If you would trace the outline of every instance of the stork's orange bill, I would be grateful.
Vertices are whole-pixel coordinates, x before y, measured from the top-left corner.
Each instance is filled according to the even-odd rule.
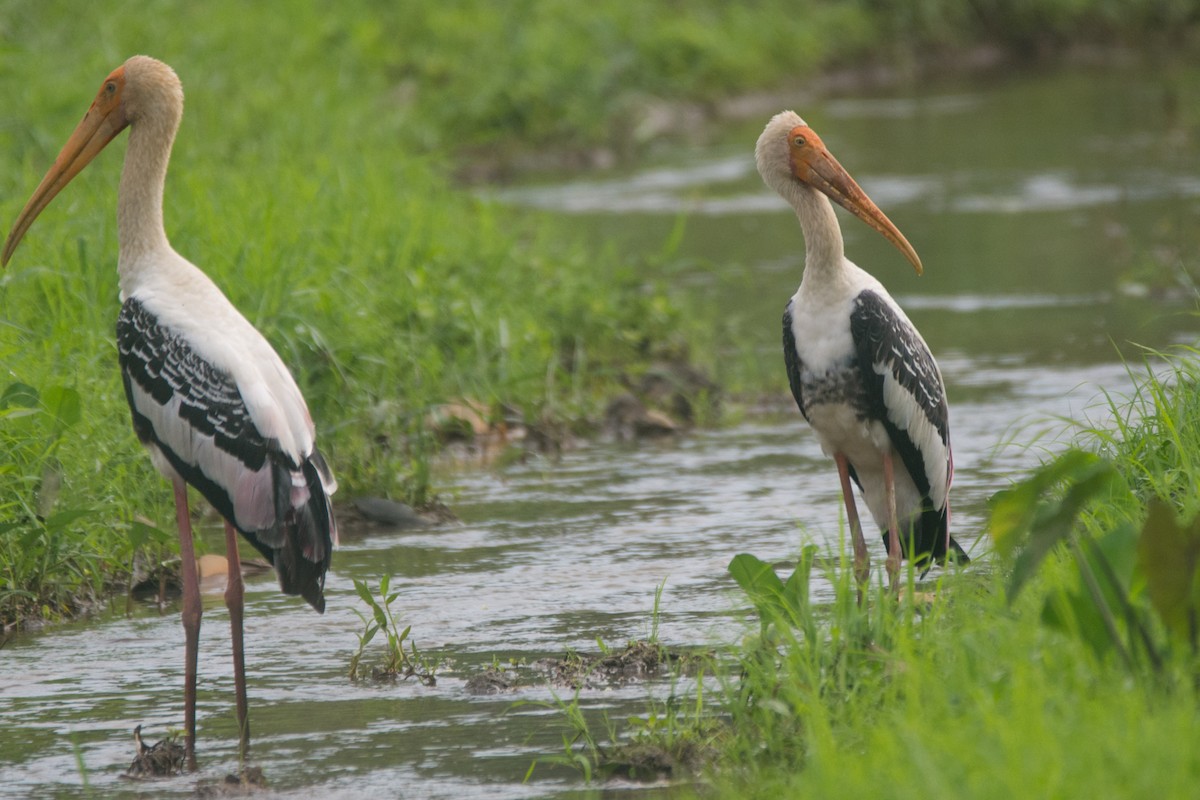
[[[108,76],[93,103],[58,155],[53,165],[46,174],[13,225],[0,256],[0,266],[6,266],[17,246],[34,221],[64,187],[90,163],[100,151],[116,137],[129,124],[122,103],[122,92],[124,84],[124,68],[120,67]]]
[[[817,134],[807,124],[793,128],[790,133],[789,144],[792,171],[796,178],[818,190],[865,222],[880,233],[905,255],[920,276],[923,272],[923,267],[917,254],[906,238],[867,195],[825,146]]]

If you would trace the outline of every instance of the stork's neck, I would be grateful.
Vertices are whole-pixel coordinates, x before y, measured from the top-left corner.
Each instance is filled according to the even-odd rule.
[[[805,275],[821,274],[832,275],[845,271],[844,244],[839,224],[831,202],[825,195],[807,186],[793,184],[796,190],[790,199],[802,227],[806,248]]]
[[[179,119],[144,117],[131,124],[127,151],[120,183],[118,202],[118,233],[120,278],[123,288],[148,261],[147,257],[157,252],[170,249],[163,223],[163,192],[171,149]]]

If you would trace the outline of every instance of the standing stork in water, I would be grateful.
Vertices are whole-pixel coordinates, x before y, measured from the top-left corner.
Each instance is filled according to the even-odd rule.
[[[158,470],[172,482],[181,545],[185,642],[185,746],[189,769],[195,769],[195,711],[198,638],[202,613],[186,486],[193,485],[224,517],[229,572],[225,598],[230,616],[240,743],[243,757],[250,741],[243,648],[243,584],[239,565],[238,532],[275,566],[283,593],[301,596],[320,612],[324,610],[323,586],[337,534],[330,498],[337,484],[314,443],[315,428],[297,384],[275,351],[202,271],[175,252],[164,233],[162,201],[169,156],[184,106],[181,83],[171,67],[147,56],[135,56],[113,71],[16,221],[0,255],[0,265],[6,265],[28,228],[59,192],[124,128],[131,128],[118,197],[118,272],[122,305],[116,328],[119,362],[134,429]]]
[[[786,110],[769,121],[756,145],[756,163],[763,180],[793,206],[801,225],[807,249],[801,285],[786,307],[783,319],[783,343],[790,388],[801,411],[816,433],[824,452],[835,459],[853,542],[856,577],[861,591],[869,576],[869,559],[850,482],[859,485],[872,516],[884,534],[890,587],[896,590],[902,555],[923,566],[932,560],[967,562],[967,555],[949,533],[949,490],[952,472],[947,403],[940,372],[923,338],[878,280],[845,258],[842,234],[830,199],[852,212],[894,244],[921,274],[922,264],[909,242],[869,198],[798,115]]]

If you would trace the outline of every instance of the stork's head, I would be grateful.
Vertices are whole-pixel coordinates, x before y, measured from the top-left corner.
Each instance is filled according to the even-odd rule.
[[[755,152],[757,168],[765,182],[797,207],[796,192],[803,186],[818,191],[848,210],[879,232],[903,253],[920,275],[924,270],[919,258],[909,242],[865,193],[828,150],[818,135],[794,111],[784,111],[772,118],[758,139]]]
[[[150,120],[172,121],[175,127],[182,115],[183,103],[182,84],[173,69],[168,65],[149,56],[139,55],[130,58],[110,76],[110,80],[119,73],[124,73],[125,82],[122,98],[124,113],[130,124]]]
[[[182,116],[183,96],[180,80],[168,65],[147,56],[134,56],[108,75],[87,112],[64,146],[14,224],[0,256],[0,265],[6,265],[24,235],[37,217],[63,188],[77,175],[123,130],[131,124],[141,124],[159,128],[158,135],[172,139]]]

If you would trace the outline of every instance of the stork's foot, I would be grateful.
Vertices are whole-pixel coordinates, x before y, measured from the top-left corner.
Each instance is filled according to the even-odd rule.
[[[913,590],[909,591],[906,586],[901,588],[897,595],[898,602],[903,602],[907,599],[911,599],[915,606],[922,609],[929,608],[937,601],[937,592],[930,592]]]
[[[864,546],[860,552],[856,545],[854,557],[854,576],[856,584],[857,596],[857,602],[860,607],[864,605],[869,587],[870,573],[870,566],[869,557]]]
[[[900,579],[901,569],[900,559],[897,557],[894,558],[890,552],[885,563],[886,571],[888,576],[889,588],[893,595],[898,596],[901,589],[901,583]]]

